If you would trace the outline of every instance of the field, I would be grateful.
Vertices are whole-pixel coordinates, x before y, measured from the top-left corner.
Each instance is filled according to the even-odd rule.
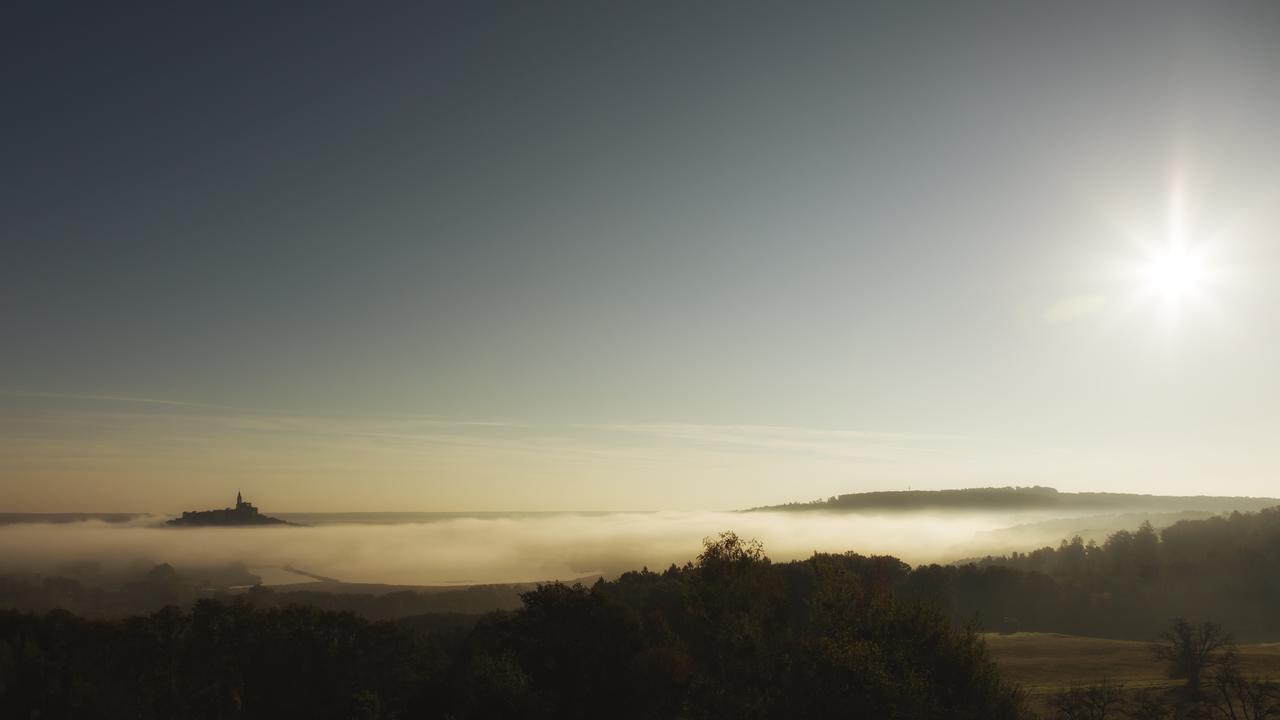
[[[1057,692],[1073,684],[1091,684],[1105,677],[1130,689],[1167,686],[1172,682],[1165,675],[1165,667],[1152,658],[1148,643],[1040,633],[993,634],[984,636],[992,655],[1006,678],[1022,684],[1031,695],[1041,695]],[[1246,673],[1280,678],[1280,643],[1240,645],[1239,654]]]

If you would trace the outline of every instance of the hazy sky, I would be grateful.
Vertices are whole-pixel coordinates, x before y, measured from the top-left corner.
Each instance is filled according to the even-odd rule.
[[[1275,494],[1280,463],[1280,276],[1280,6],[1231,3],[768,3],[582,3],[236,4],[209,6],[31,3],[6,12],[0,45],[0,233],[0,511],[170,511],[226,502],[238,487],[266,510],[723,509],[860,490],[1015,484],[1175,493]]]

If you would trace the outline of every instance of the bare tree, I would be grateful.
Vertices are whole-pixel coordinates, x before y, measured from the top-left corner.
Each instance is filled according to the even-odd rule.
[[[1132,694],[1127,700],[1125,719],[1130,720],[1170,720],[1171,707],[1164,697],[1162,693],[1148,688]]]
[[[1185,679],[1187,692],[1192,695],[1199,695],[1204,676],[1213,668],[1222,666],[1234,657],[1235,647],[1232,637],[1219,625],[1208,621],[1195,625],[1183,618],[1176,618],[1169,627],[1159,635],[1161,641],[1152,646],[1152,652],[1157,659],[1169,663],[1169,677],[1176,679]]]
[[[1118,713],[1124,705],[1123,684],[1112,683],[1108,678],[1104,678],[1100,683],[1088,686],[1073,686],[1054,696],[1049,703],[1055,712],[1055,717],[1061,720],[1106,720],[1119,717]]]
[[[1205,700],[1223,720],[1266,720],[1280,718],[1280,685],[1269,679],[1245,676],[1234,658],[1230,658],[1210,680],[1210,689]]]

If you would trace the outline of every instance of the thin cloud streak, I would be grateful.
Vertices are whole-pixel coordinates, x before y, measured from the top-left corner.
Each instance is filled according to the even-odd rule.
[[[103,399],[108,395],[87,395],[73,408],[57,402],[0,416],[0,463],[14,472],[19,490],[12,505],[27,511],[102,510],[168,512],[197,506],[229,488],[247,487],[269,507],[299,510],[382,510],[405,507],[423,510],[552,510],[733,509],[805,500],[853,491],[968,485],[1060,484],[1066,465],[1057,477],[1027,472],[1055,450],[1013,452],[996,438],[770,425],[687,423],[532,423],[392,415],[330,415],[215,408],[181,402],[131,403]],[[108,491],[126,476],[137,485],[131,496]],[[557,496],[544,492],[549,482],[563,489]]]
[[[171,413],[76,410],[47,410],[35,421],[40,424],[80,428],[105,427],[126,435],[131,426],[187,440],[223,438],[226,432],[208,433],[214,428],[241,434],[267,434],[318,439],[338,437],[364,439],[384,451],[397,443],[407,449],[435,446],[572,454],[603,458],[616,457],[638,458],[664,453],[664,447],[636,446],[630,437],[646,437],[666,441],[667,448],[687,452],[720,448],[742,451],[801,453],[846,460],[885,461],[906,456],[942,452],[924,443],[947,438],[901,433],[820,429],[789,426],[715,425],[685,423],[569,425],[539,425],[501,421],[454,420],[435,417],[304,415],[250,410],[210,404],[151,398],[126,398],[121,396],[25,393],[31,397],[235,411],[227,413]],[[204,434],[194,430],[204,426]],[[447,427],[454,432],[438,432]]]
[[[874,460],[892,453],[931,453],[939,450],[919,444],[924,440],[944,437],[879,431],[822,429],[790,426],[675,423],[624,423],[544,425],[506,421],[442,418],[437,416],[296,414],[181,400],[120,395],[5,391],[6,395],[29,398],[231,411],[220,414],[144,413],[49,410],[37,422],[82,426],[107,425],[117,429],[132,422],[159,421],[166,423],[206,423],[241,432],[262,432],[319,436],[339,436],[420,444],[586,453],[599,456],[607,448],[620,449],[628,443],[602,438],[611,435],[647,436],[694,445],[751,448],[759,450],[811,453],[845,459]],[[477,430],[520,431],[521,439],[482,434]],[[418,431],[423,427],[455,428],[473,431],[446,433]]]
[[[927,446],[926,442],[953,441],[960,438],[936,435],[857,430],[838,430],[785,426],[748,425],[650,424],[605,425],[610,430],[677,440],[700,445],[727,445],[776,451],[805,452],[840,458],[867,460],[883,459],[897,454],[936,453],[940,448]]]

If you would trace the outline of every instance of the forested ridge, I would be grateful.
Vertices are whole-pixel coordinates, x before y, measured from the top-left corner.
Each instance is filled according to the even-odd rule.
[[[1136,530],[1112,533],[1103,543],[1085,542],[1077,537],[1052,547],[947,566],[927,566],[904,571],[903,590],[912,597],[935,598],[954,620],[976,618],[990,630],[1031,630],[1138,640],[1153,638],[1173,616],[1229,619],[1235,638],[1247,642],[1280,642],[1280,507],[1201,520],[1181,521],[1159,531],[1146,524]]]
[[[1277,503],[1277,498],[1229,496],[1181,496],[1102,492],[1061,492],[1054,488],[1041,486],[1017,487],[1007,486],[934,490],[878,491],[843,494],[809,501],[753,508],[749,511],[900,512],[937,511],[987,512],[1029,510],[1112,512],[1128,512],[1139,510],[1150,512],[1170,512],[1194,510],[1213,512],[1254,511],[1273,506]]]

